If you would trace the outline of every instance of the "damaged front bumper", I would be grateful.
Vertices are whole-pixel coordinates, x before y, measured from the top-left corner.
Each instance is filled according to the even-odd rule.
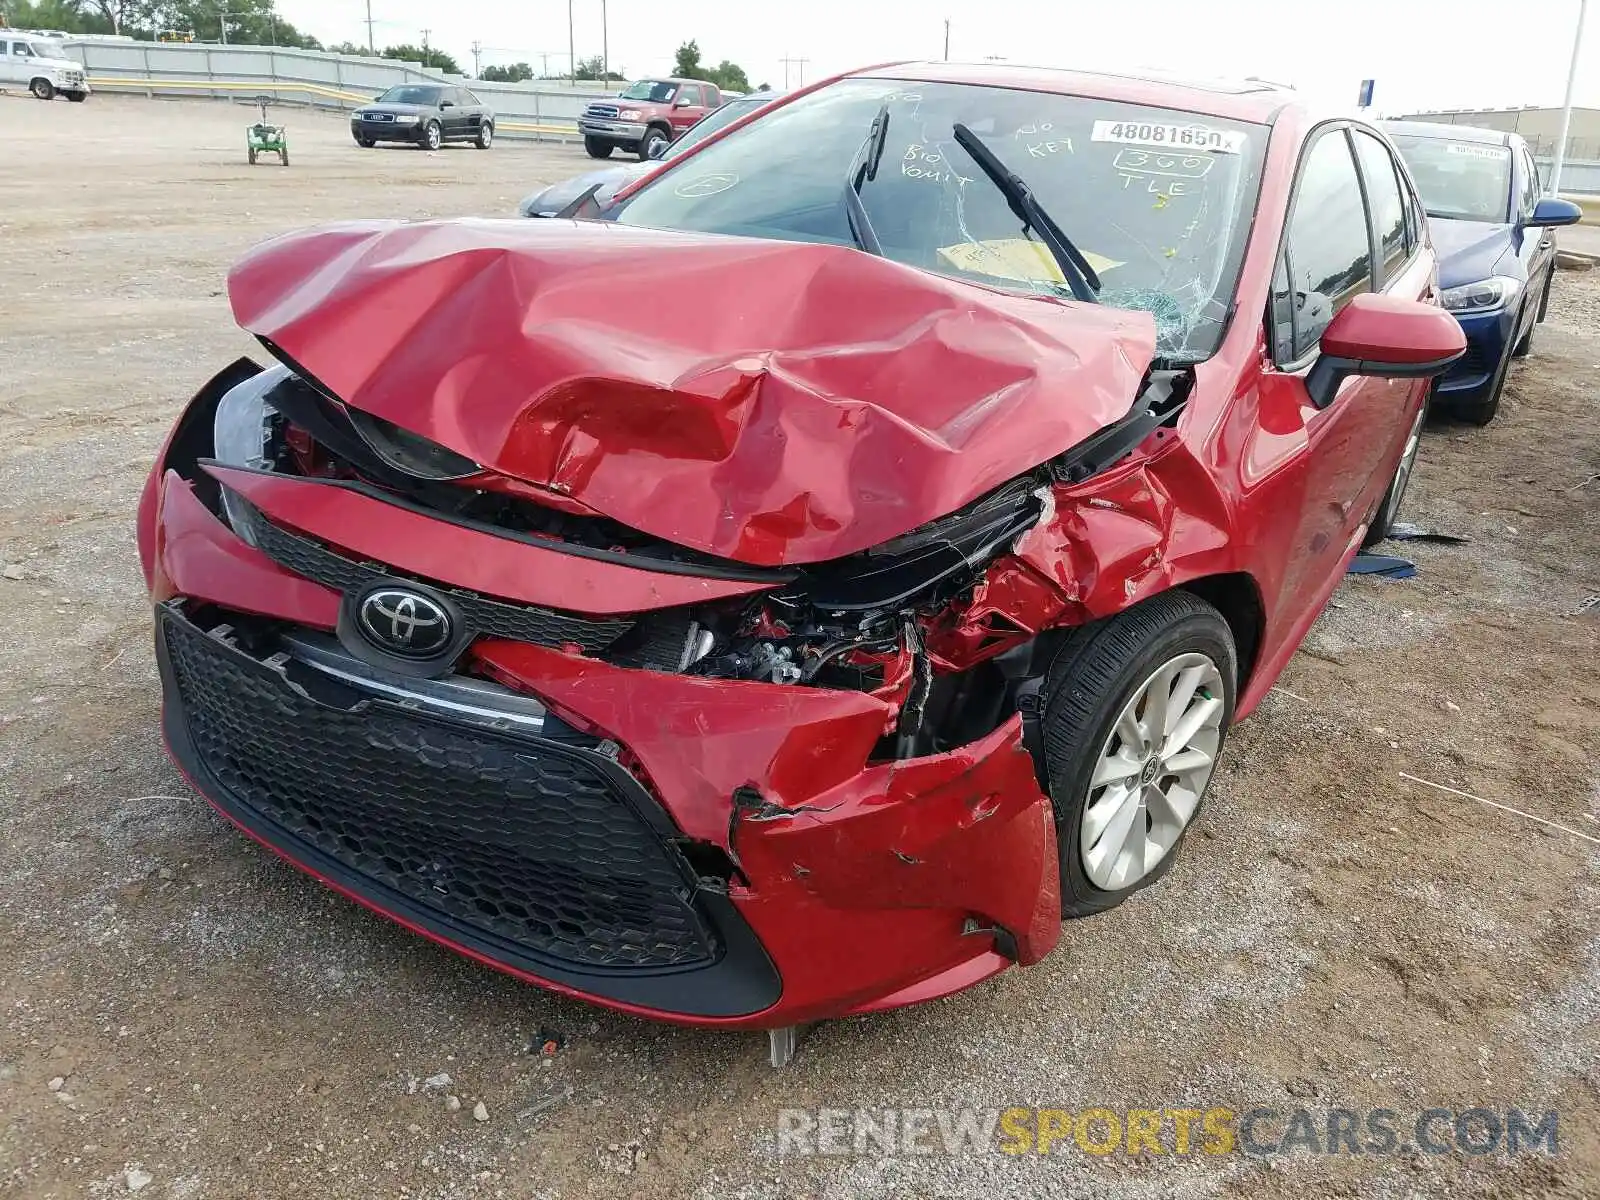
[[[243,831],[340,891],[418,932],[534,984],[641,1015],[692,1023],[775,1027],[932,999],[1049,952],[1060,933],[1059,881],[1054,819],[1016,714],[969,743],[938,753],[883,757],[896,706],[867,692],[677,674],[666,664],[625,667],[564,646],[490,635],[475,639],[455,675],[425,680],[385,671],[349,653],[337,635],[345,595],[317,563],[231,529],[216,494],[228,487],[273,526],[337,560],[527,614],[550,616],[557,598],[577,640],[627,611],[663,610],[760,588],[759,581],[619,565],[461,527],[372,493],[234,468],[193,466],[209,453],[197,423],[184,418],[152,475],[140,511],[140,549],[156,607],[168,749],[199,791]],[[214,398],[238,380],[222,376],[209,387]]]

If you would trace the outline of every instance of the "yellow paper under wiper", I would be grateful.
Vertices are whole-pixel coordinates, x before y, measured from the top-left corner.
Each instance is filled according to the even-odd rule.
[[[939,255],[959,270],[998,278],[1033,282],[1066,283],[1065,276],[1047,247],[1041,243],[1022,238],[1009,238],[963,243],[938,249]],[[1085,252],[1084,257],[1098,275],[1124,264],[1091,252]]]

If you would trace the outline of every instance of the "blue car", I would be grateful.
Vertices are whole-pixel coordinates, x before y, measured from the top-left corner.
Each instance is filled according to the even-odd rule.
[[[1467,339],[1467,352],[1434,384],[1433,404],[1462,419],[1483,426],[1495,417],[1512,358],[1529,354],[1536,324],[1545,318],[1557,249],[1551,227],[1576,223],[1583,215],[1577,204],[1541,195],[1537,167],[1524,140],[1514,133],[1448,124],[1388,120],[1382,124],[1402,156],[1423,201],[1437,255],[1442,304],[1459,320]]]

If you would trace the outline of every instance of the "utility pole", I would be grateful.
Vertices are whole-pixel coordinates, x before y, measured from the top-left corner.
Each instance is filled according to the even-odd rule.
[[[424,64],[425,68],[428,64],[427,60],[429,52],[429,38],[432,31],[427,28],[421,29]]]
[[[474,78],[481,78],[481,42],[476,40],[472,44],[472,52],[474,60]]]
[[[372,14],[371,0],[367,0],[366,5],[367,15],[365,20],[368,30],[369,54],[375,55],[374,28],[374,20]]]
[[[944,60],[949,62],[950,52],[950,37],[951,21],[948,17],[944,19]]]
[[[576,82],[575,74],[576,68],[574,27],[573,22],[573,0],[568,0],[569,18],[569,75],[571,86],[575,88]]]
[[[1577,74],[1588,0],[1579,0],[1579,12],[1575,33],[1557,144],[1549,184],[1549,195],[1559,196],[1560,181],[1564,165],[1572,111],[1574,86]]]
[[[601,0],[602,16],[602,64],[601,79],[603,84],[607,82],[609,77],[608,31],[607,0]]]
[[[809,58],[799,58],[783,57],[782,61],[785,68],[785,90],[789,89],[790,85],[789,76],[789,66],[794,63],[797,67],[798,82],[797,86],[804,86],[804,65],[809,62]]]
[[[220,25],[220,38],[221,44],[226,45],[228,44],[226,23],[228,14],[227,9],[226,0],[224,0],[220,7],[219,23]]]

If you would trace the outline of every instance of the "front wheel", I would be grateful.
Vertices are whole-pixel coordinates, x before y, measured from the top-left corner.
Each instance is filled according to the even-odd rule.
[[[79,91],[66,92],[68,101],[74,103],[81,103],[85,101],[87,97],[87,93]]]
[[[43,78],[35,78],[30,85],[30,91],[37,99],[47,101],[53,99],[56,90],[50,80]]]
[[[1234,713],[1237,683],[1237,657],[1232,633],[1219,611],[1190,593],[1171,590],[1108,619],[1074,630],[1057,654],[1046,681],[1043,736],[1050,795],[1055,811],[1060,859],[1063,916],[1086,916],[1111,908],[1164,875],[1173,862],[1183,835],[1199,810]]]
[[[438,151],[442,144],[442,130],[438,122],[429,120],[424,129],[420,147],[427,151]]]
[[[637,156],[640,161],[651,161],[656,157],[658,145],[663,148],[671,141],[669,135],[658,127],[651,127],[646,132],[639,145]]]
[[[376,143],[374,139],[366,137],[359,137],[355,139],[360,147],[369,149],[374,147]]]
[[[584,137],[585,152],[592,158],[603,160],[611,157],[614,147],[612,143],[589,137]]]
[[[1398,518],[1408,485],[1420,448],[1420,438],[1428,407],[1425,402],[1417,413],[1409,432],[1400,461],[1362,543],[1362,549],[1368,549],[1386,539]]]
[[[475,142],[476,147],[482,150],[487,150],[491,147],[494,135],[493,125],[487,121],[479,125]]]

